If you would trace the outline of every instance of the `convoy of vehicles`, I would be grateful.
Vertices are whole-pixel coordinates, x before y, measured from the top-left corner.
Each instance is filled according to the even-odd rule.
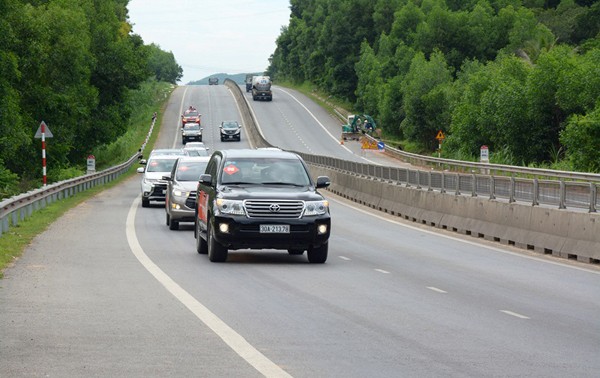
[[[183,126],[181,131],[182,133],[182,144],[185,145],[189,141],[195,141],[202,142],[202,129],[198,123],[194,123],[188,122]]]
[[[218,85],[219,81],[220,80],[216,77],[210,77],[208,80],[208,84],[211,85]]]
[[[198,183],[194,234],[198,253],[207,254],[211,262],[226,262],[228,250],[247,249],[284,249],[294,256],[306,252],[310,263],[323,263],[327,260],[331,221],[328,202],[317,190],[330,185],[329,177],[322,176],[313,181],[302,158],[291,152],[269,149],[215,150],[210,159],[205,174],[201,175]]]
[[[272,83],[269,76],[253,76],[252,81],[252,96],[254,101],[261,100],[272,101],[272,94],[271,87]]]
[[[219,127],[220,129],[220,137],[221,141],[232,140],[236,141],[234,140],[241,141],[241,128],[240,124],[236,121],[223,121]]]
[[[177,159],[170,174],[163,177],[167,182],[167,186],[165,203],[166,223],[170,230],[178,230],[180,222],[194,222],[194,216],[196,201],[196,188],[200,175],[204,173],[209,159],[209,156],[197,157],[184,156]]]

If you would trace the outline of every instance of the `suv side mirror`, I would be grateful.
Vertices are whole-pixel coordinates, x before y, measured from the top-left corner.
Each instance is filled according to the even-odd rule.
[[[166,175],[162,176],[162,179],[166,181],[171,181],[171,175],[169,174],[170,175]]]
[[[202,174],[201,176],[200,174],[199,182],[206,185],[212,185],[212,176],[209,174]]]
[[[317,176],[316,188],[325,188],[329,186],[330,186],[331,182],[328,176],[320,176],[318,178]]]
[[[137,173],[144,173],[144,167],[140,167],[138,168],[137,169]]]

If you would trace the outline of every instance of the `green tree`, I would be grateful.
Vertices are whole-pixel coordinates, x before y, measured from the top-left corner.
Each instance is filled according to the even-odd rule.
[[[590,172],[600,172],[600,102],[599,100],[594,109],[586,115],[579,115],[575,114],[569,117],[565,130],[561,133],[560,138],[561,142],[566,148],[566,152],[567,156],[575,170]]]
[[[402,123],[403,134],[409,139],[429,149],[435,149],[435,135],[439,129],[447,131],[450,125],[450,106],[452,73],[446,62],[443,53],[436,50],[428,61],[422,53],[417,53],[413,59],[408,73],[405,78],[403,88],[405,118]]]
[[[177,81],[181,79],[183,72],[182,67],[178,65],[172,52],[163,51],[157,44],[150,44],[148,47],[148,70],[154,74],[155,78],[159,81],[170,82],[168,83],[177,84]]]

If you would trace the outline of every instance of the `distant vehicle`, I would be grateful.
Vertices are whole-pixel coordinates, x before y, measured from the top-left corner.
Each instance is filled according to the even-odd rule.
[[[241,127],[237,121],[223,121],[219,127],[220,129],[220,137],[221,141],[231,140],[235,140],[240,141],[241,139]]]
[[[377,134],[381,131],[377,129],[377,126],[374,120],[371,116],[364,114],[353,114],[348,116],[348,123],[343,125],[342,126],[342,140],[360,140],[361,137],[366,134],[370,135]]]
[[[216,151],[212,154],[205,173],[200,176],[197,188],[194,235],[196,239],[196,249],[198,253],[207,254],[211,262],[222,262],[227,260],[228,250],[249,249],[285,249],[291,255],[302,255],[306,250],[309,263],[324,263],[327,259],[331,223],[328,201],[317,191],[330,185],[329,177],[321,176],[314,182],[310,177],[307,166],[299,155],[288,151],[274,150],[229,149]]]
[[[196,123],[200,125],[201,125],[201,115],[193,106],[189,106],[189,107],[182,115],[182,123],[181,127],[184,127],[186,123]]]
[[[182,142],[185,146],[188,141],[195,141],[202,142],[202,129],[198,123],[188,123],[183,126],[182,131]]]
[[[209,86],[210,85],[218,85],[219,81],[219,79],[215,77],[212,77],[208,79]]]
[[[167,188],[165,205],[166,217],[166,223],[170,230],[178,230],[180,222],[194,222],[194,216],[196,200],[196,188],[200,175],[204,173],[209,159],[209,156],[201,157],[186,157],[188,156],[177,159],[169,176],[163,177],[167,182]]]
[[[155,155],[170,155],[183,156],[184,154],[182,149],[155,149],[150,152],[150,156]]]
[[[183,153],[187,156],[209,156],[209,148],[205,146],[205,144],[201,142],[188,142],[183,149]]]
[[[252,96],[254,101],[259,100],[263,100],[272,101],[271,80],[269,76],[253,76],[252,83]]]
[[[180,156],[174,155],[162,155],[154,154],[149,157],[148,161],[140,161],[145,167],[139,167],[136,172],[144,174],[141,181],[142,203],[142,207],[149,207],[151,201],[164,201],[166,197],[167,183],[163,176],[170,174],[171,171],[175,162]]]
[[[251,74],[247,74],[245,80],[246,93],[247,92],[251,92],[252,90],[252,83],[253,75]]]

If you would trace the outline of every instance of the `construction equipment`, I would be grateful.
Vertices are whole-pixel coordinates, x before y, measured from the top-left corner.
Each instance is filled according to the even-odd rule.
[[[376,128],[376,124],[372,117],[368,115],[364,114],[358,115],[348,115],[348,123],[342,126],[342,140],[360,140],[361,136],[366,134],[371,135],[375,132]]]

